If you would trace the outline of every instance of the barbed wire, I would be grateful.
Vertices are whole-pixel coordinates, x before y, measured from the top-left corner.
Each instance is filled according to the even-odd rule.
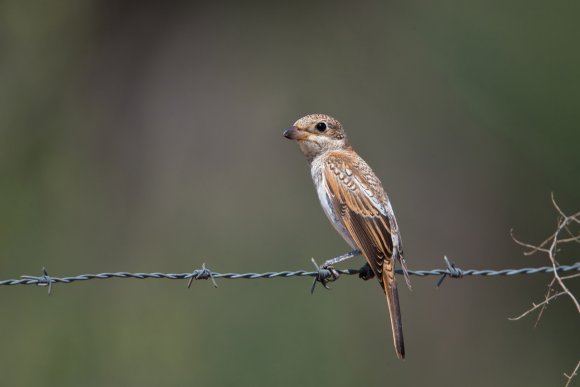
[[[189,288],[194,280],[210,279],[215,287],[217,287],[216,279],[263,279],[301,277],[314,277],[312,292],[317,282],[326,287],[327,283],[337,280],[342,275],[360,275],[368,274],[368,268],[364,266],[359,269],[337,269],[330,267],[319,267],[312,258],[316,271],[297,270],[293,271],[283,271],[236,273],[227,272],[223,273],[211,271],[203,264],[201,269],[197,269],[187,273],[170,273],[152,272],[148,273],[136,272],[106,272],[95,274],[85,274],[63,277],[56,277],[50,276],[44,267],[42,276],[23,275],[18,279],[0,280],[0,286],[28,285],[47,286],[50,295],[53,284],[69,284],[75,282],[99,279],[103,280],[115,278],[122,279],[156,279],[189,280],[188,285]],[[576,271],[580,271],[580,262],[570,265],[551,266],[493,270],[489,269],[460,269],[450,262],[448,258],[444,257],[447,268],[442,269],[420,270],[408,270],[409,275],[421,277],[434,276],[440,276],[436,286],[441,284],[446,277],[459,278],[470,276],[481,276],[485,277],[500,276],[528,275],[532,274]],[[395,273],[402,275],[403,271],[399,268]]]
[[[548,290],[543,301],[539,303],[533,303],[532,307],[517,317],[509,320],[518,320],[539,309],[536,326],[549,302],[562,295],[568,295],[572,300],[580,313],[580,304],[575,296],[563,282],[580,277],[580,272],[562,277],[559,273],[563,272],[580,271],[580,261],[570,265],[560,265],[556,259],[556,254],[564,244],[580,243],[580,235],[574,227],[580,226],[580,212],[570,215],[566,215],[557,204],[552,193],[552,202],[559,216],[556,231],[542,242],[536,245],[517,240],[512,232],[512,239],[518,244],[528,249],[524,254],[529,255],[536,253],[543,253],[548,255],[550,266],[503,269],[496,270],[490,269],[461,269],[455,266],[448,258],[444,257],[446,268],[426,270],[394,270],[399,275],[406,274],[420,277],[439,276],[436,286],[440,286],[446,277],[461,278],[468,276],[480,276],[484,277],[526,275],[545,273],[552,273],[553,277],[548,286]],[[316,270],[276,271],[259,273],[251,272],[246,273],[216,272],[209,270],[204,263],[201,268],[185,273],[166,273],[154,272],[150,273],[112,272],[107,272],[95,274],[83,274],[65,277],[56,277],[50,276],[44,267],[41,276],[23,275],[18,279],[0,280],[0,286],[31,285],[48,287],[48,294],[50,295],[54,284],[69,284],[75,282],[98,279],[102,280],[115,278],[124,279],[157,279],[188,280],[187,287],[191,286],[194,280],[210,279],[216,288],[218,279],[261,279],[303,277],[314,277],[310,293],[314,292],[317,282],[326,288],[328,283],[336,280],[342,275],[356,275],[365,280],[372,277],[372,271],[367,264],[359,269],[336,269],[332,266],[327,266],[361,254],[359,250],[354,250],[328,261],[321,267],[312,259]],[[570,375],[563,373],[567,380],[566,387],[570,385],[580,368],[580,360]],[[553,286],[558,286],[562,289],[557,293]]]

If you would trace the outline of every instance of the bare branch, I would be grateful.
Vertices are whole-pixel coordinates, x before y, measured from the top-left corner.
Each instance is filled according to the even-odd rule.
[[[517,244],[527,248],[531,250],[524,252],[524,255],[528,256],[533,254],[538,251],[542,252],[549,253],[549,250],[542,247],[551,239],[549,238],[537,246],[523,242],[517,239],[514,234],[512,229],[509,231],[513,241]]]
[[[580,277],[580,273],[575,274],[571,275],[570,275],[562,277],[561,276],[562,280],[572,279],[570,278]]]
[[[580,233],[579,235],[570,237],[570,238],[559,239],[559,241],[558,241],[560,244],[565,243],[576,242],[580,243]]]
[[[553,205],[559,214],[564,218],[568,217],[564,213],[560,208],[556,202],[555,199],[554,193],[552,191],[551,194],[551,200]]]
[[[580,232],[578,235],[574,235],[574,233],[570,228],[568,224],[565,228],[565,229],[567,232],[572,238],[565,240],[561,240],[566,242],[570,241],[571,242],[575,241],[579,243],[580,243]]]
[[[511,232],[512,239],[518,244],[528,249],[523,255],[529,255],[539,252],[546,254],[553,268],[560,266],[556,256],[564,244],[571,243],[580,243],[580,232],[574,231],[572,225],[580,224],[580,212],[570,215],[566,215],[563,210],[559,207],[552,192],[551,199],[552,203],[558,214],[556,230],[547,238],[540,243],[536,245],[520,241],[514,237],[513,230]],[[520,315],[514,318],[508,318],[513,321],[520,319],[539,309],[539,312],[534,327],[537,326],[550,301],[566,294],[570,298],[576,307],[577,312],[580,314],[580,305],[575,295],[569,290],[564,281],[580,276],[580,274],[574,274],[565,276],[561,276],[558,272],[554,271],[553,277],[549,285],[543,301],[540,304],[532,303],[533,306]],[[572,380],[577,373],[580,366],[580,360],[569,377],[565,372],[567,380],[566,386],[569,386]],[[556,284],[561,289],[557,293],[554,288]]]
[[[561,220],[558,227],[556,231],[553,235],[552,242],[549,249],[549,257],[552,264],[554,268],[558,266],[556,259],[557,248],[558,244],[558,238],[559,234],[568,224],[570,218],[564,215],[564,219]],[[567,295],[571,298],[575,305],[578,313],[580,314],[580,304],[574,295],[567,287],[561,277],[557,272],[554,272],[554,277],[557,281],[560,286]],[[557,206],[553,200],[553,202],[559,212],[562,214],[561,210]]]
[[[531,308],[526,311],[520,315],[516,317],[512,318],[508,318],[509,320],[514,321],[519,320],[524,317],[526,316],[535,310],[542,307],[547,304],[552,300],[556,298],[565,294],[567,293],[565,291],[561,291],[549,297],[548,297],[542,302],[538,304],[533,303]]]
[[[572,380],[577,374],[578,371],[580,367],[580,362],[579,360],[576,366],[570,375],[568,375],[565,373],[564,372],[564,376],[568,379],[566,384],[565,387],[569,387]]]
[[[548,303],[547,301],[551,293],[552,295],[554,291],[553,286],[555,281],[554,277],[550,283],[549,283],[547,292],[545,296],[545,301],[546,301],[540,310],[537,317],[535,324],[534,323],[534,328],[538,328],[537,327],[542,316],[547,307]]]

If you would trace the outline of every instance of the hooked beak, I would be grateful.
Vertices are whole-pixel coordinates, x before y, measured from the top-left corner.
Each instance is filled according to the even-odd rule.
[[[295,126],[292,126],[284,131],[283,136],[291,140],[298,140],[296,141],[306,140],[309,136],[309,134]]]

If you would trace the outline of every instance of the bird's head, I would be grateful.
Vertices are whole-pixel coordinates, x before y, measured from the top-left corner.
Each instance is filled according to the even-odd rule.
[[[342,150],[350,148],[348,140],[340,122],[334,118],[323,114],[312,114],[303,117],[296,121],[293,126],[285,130],[283,134],[286,138],[297,141],[301,150],[310,161],[314,160],[318,156],[326,152],[336,150]]]

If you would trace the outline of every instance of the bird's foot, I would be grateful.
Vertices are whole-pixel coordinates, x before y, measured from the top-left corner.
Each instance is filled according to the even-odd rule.
[[[365,263],[359,270],[359,278],[360,278],[366,281],[371,279],[375,277],[375,275],[370,266],[368,263]]]
[[[330,289],[327,285],[327,283],[336,281],[339,277],[340,275],[339,271],[332,266],[322,265],[318,270],[318,280],[326,289]]]

